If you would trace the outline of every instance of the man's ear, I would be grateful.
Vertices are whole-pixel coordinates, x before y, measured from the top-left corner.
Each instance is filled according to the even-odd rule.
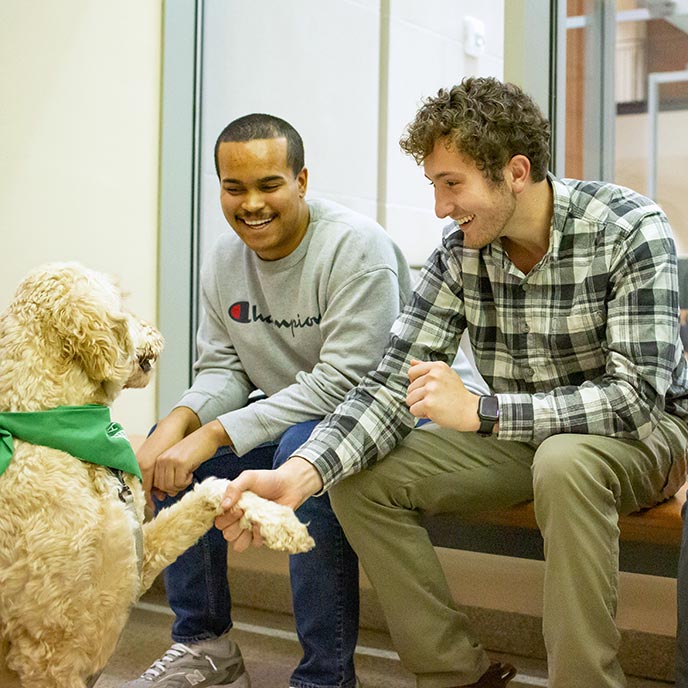
[[[299,190],[299,197],[304,198],[307,190],[308,176],[308,171],[306,167],[303,167],[296,177],[297,183]]]
[[[521,192],[525,188],[526,184],[530,179],[531,164],[528,157],[521,154],[517,154],[511,158],[507,165],[507,170],[512,190],[517,193]]]

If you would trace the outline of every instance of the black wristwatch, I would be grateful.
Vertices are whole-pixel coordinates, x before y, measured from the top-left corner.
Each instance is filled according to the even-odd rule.
[[[493,429],[499,418],[499,405],[498,398],[493,395],[483,395],[479,398],[478,411],[478,415],[480,419],[480,427],[476,433],[483,437],[488,437],[492,435]]]

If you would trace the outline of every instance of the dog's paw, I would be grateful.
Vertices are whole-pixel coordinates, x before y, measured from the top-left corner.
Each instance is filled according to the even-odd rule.
[[[315,542],[309,534],[306,525],[300,522],[291,508],[265,499],[249,491],[245,491],[236,505],[245,512],[239,524],[244,528],[249,529],[254,525],[258,526],[262,537],[265,543],[269,548],[294,554],[309,551],[315,546]]]
[[[209,477],[194,487],[194,493],[204,498],[215,508],[218,515],[222,512],[221,503],[224,497],[229,481],[224,479]]]
[[[250,491],[245,491],[236,506],[245,512],[240,521],[241,528],[250,529],[257,524],[266,546],[272,549],[294,553],[306,552],[314,547],[315,543],[308,533],[307,527],[299,521],[291,508],[263,498]],[[221,506],[229,481],[224,479],[210,477],[195,486],[194,493],[208,502],[218,515],[223,512]]]

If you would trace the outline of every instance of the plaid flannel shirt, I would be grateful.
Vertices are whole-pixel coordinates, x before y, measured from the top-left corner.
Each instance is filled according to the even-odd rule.
[[[498,240],[478,251],[463,246],[463,234],[455,222],[445,228],[442,243],[425,264],[411,301],[394,324],[387,349],[377,370],[366,376],[295,454],[312,462],[323,477],[324,488],[384,457],[415,425],[405,401],[411,359],[453,362],[462,331],[467,328],[478,369],[500,401],[499,439],[538,442],[554,434],[577,433],[641,439],[649,436],[663,411],[688,419],[688,373],[680,339],[676,250],[667,218],[654,202],[626,188],[604,183],[549,178],[555,200],[549,250],[527,276],[514,266]]]

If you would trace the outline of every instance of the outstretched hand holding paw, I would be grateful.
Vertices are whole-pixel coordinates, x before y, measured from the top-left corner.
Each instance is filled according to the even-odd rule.
[[[229,483],[221,506],[225,512],[216,518],[216,524],[235,551],[244,551],[249,545],[260,546],[264,544],[271,548],[293,553],[309,551],[316,544],[308,534],[306,526],[299,521],[293,511],[309,497],[321,489],[322,483],[319,475],[310,463],[298,457],[294,457],[275,470],[248,470],[241,473],[237,479]]]

